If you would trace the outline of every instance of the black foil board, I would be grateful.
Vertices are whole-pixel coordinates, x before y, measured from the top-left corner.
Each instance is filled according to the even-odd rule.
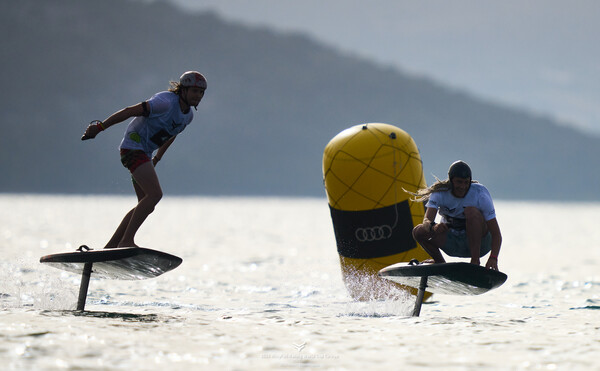
[[[146,248],[134,247],[107,249],[71,252],[54,254],[41,257],[40,262],[56,268],[68,271],[74,273],[81,274],[85,263],[92,263],[92,276],[96,278],[103,278],[127,280],[138,280],[157,277],[177,267],[182,263],[182,259],[176,256],[163,252]]]
[[[422,277],[428,276],[426,291],[437,294],[462,295],[479,295],[501,286],[507,279],[507,275],[504,273],[473,264],[462,262],[455,263],[423,264],[410,265],[406,263],[400,263],[389,266],[379,271],[379,276],[386,279],[406,286],[418,288]]]

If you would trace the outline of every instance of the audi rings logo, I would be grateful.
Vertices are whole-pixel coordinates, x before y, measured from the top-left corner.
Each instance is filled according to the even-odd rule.
[[[355,234],[356,239],[361,242],[369,242],[382,240],[390,238],[392,235],[392,228],[388,225],[382,225],[378,226],[361,228],[356,229]]]

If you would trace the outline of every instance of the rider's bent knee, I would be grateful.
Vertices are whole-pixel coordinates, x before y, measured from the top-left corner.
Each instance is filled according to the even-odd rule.
[[[162,198],[163,194],[162,191],[158,191],[151,193],[147,193],[146,198],[148,201],[147,205],[150,205],[150,212],[153,212],[155,207]]]
[[[428,233],[428,231],[426,231],[423,224],[418,224],[420,225],[415,226],[412,231],[413,238],[418,241],[424,239]]]

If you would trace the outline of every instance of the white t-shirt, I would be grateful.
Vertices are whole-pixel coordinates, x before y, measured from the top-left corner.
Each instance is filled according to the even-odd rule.
[[[142,150],[150,157],[152,157],[152,153],[172,137],[182,132],[185,128],[193,120],[193,113],[191,109],[185,114],[182,112],[179,104],[179,96],[172,92],[165,91],[155,94],[148,102],[149,117],[137,116],[128,125],[123,139],[118,149],[125,149]]]
[[[451,190],[438,192],[433,192],[430,196],[425,208],[436,208],[442,217],[442,222],[446,223],[450,218],[465,219],[464,212],[464,208],[470,206],[476,207],[482,214],[485,220],[488,221],[496,217],[495,210],[491,196],[486,187],[478,183],[472,183],[466,195],[462,198],[458,198],[453,195]]]

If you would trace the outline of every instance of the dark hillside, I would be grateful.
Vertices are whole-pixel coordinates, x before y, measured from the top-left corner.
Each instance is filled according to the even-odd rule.
[[[93,141],[81,142],[79,138],[90,119],[103,119],[123,106],[135,104],[168,87],[168,80],[175,79],[185,70],[196,69],[207,75],[209,87],[191,126],[176,140],[158,169],[166,194],[171,194],[324,196],[320,159],[326,143],[342,129],[365,122],[385,122],[401,127],[412,135],[421,151],[428,182],[433,181],[432,173],[443,178],[449,164],[457,158],[470,162],[478,179],[488,186],[496,197],[519,199],[599,199],[595,186],[600,183],[596,161],[600,154],[600,139],[560,126],[551,120],[478,100],[425,79],[418,78],[347,55],[302,35],[276,33],[268,29],[248,27],[224,21],[213,13],[188,14],[162,1],[148,4],[118,0],[88,2],[72,0],[24,1],[6,3],[0,17],[0,37],[4,48],[0,76],[6,88],[1,94],[0,125],[1,129],[0,192],[118,193],[131,191],[126,170],[121,167],[116,149],[126,124],[112,128]]]

